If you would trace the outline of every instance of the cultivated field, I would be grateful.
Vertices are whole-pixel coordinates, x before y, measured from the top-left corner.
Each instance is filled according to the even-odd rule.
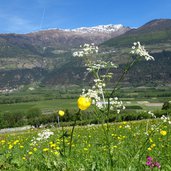
[[[51,113],[57,110],[61,109],[65,110],[67,109],[72,110],[76,110],[77,108],[77,98],[79,97],[81,90],[81,88],[65,88],[61,89],[52,87],[42,88],[39,87],[34,90],[30,91],[28,89],[24,88],[23,90],[9,94],[5,95],[4,94],[0,94],[0,113],[5,112],[21,111],[25,112],[32,108],[40,108],[43,113]],[[165,102],[171,99],[171,87],[161,87],[157,88],[147,87],[141,87],[137,88],[133,87],[126,87],[128,88],[123,88],[118,91],[116,95],[118,97],[123,101],[125,106],[130,106],[129,109],[136,109],[135,105],[136,106],[140,106],[142,109],[139,108],[139,110],[160,110],[164,102]]]

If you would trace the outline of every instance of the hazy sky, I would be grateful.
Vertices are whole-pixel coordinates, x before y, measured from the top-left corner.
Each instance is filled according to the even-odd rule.
[[[149,21],[153,19],[162,18],[171,18],[171,0],[0,0],[0,33],[26,33],[42,29],[55,28],[76,28],[84,26],[91,26],[109,24],[122,24],[126,26],[136,27],[140,26]]]

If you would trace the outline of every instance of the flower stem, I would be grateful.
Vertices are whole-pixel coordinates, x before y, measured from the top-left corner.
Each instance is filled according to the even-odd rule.
[[[63,143],[63,147],[64,157],[65,155],[65,137],[64,133],[65,135],[63,126],[62,124],[62,129],[63,135],[62,139]]]
[[[109,138],[109,124],[107,121],[106,125],[106,129],[105,126],[102,122],[102,128],[104,132],[105,136],[107,149],[109,151],[107,151],[109,158],[110,165],[112,168],[113,164],[113,161],[111,151],[111,144]]]
[[[80,108],[79,110],[76,114],[76,115],[73,126],[71,132],[70,142],[69,151],[69,156],[71,153],[72,146],[73,138],[74,130],[76,125],[76,121],[78,117],[80,114],[80,110],[81,112]]]

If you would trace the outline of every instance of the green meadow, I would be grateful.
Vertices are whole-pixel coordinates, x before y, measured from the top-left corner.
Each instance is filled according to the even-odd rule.
[[[162,116],[162,107],[165,102],[171,99],[171,87],[160,87],[156,88],[148,87],[128,87],[118,89],[116,96],[122,100],[126,109],[117,115],[111,114],[105,123],[105,119],[98,120],[92,106],[85,111],[81,111],[82,120],[75,120],[75,115],[78,110],[77,100],[81,93],[81,88],[65,88],[61,89],[54,87],[38,87],[31,91],[27,88],[20,89],[20,91],[9,94],[0,94],[0,112],[1,116],[8,116],[12,115],[13,117],[9,118],[9,123],[2,121],[2,125],[15,124],[21,126],[30,123],[37,126],[40,121],[45,124],[44,126],[50,128],[32,128],[26,131],[17,131],[10,133],[0,133],[0,170],[5,171],[46,171],[50,170],[69,171],[137,171],[160,170],[167,171],[171,170],[171,156],[169,152],[171,149],[171,131],[170,111],[163,111],[169,115],[162,119],[159,118]],[[61,116],[57,125],[56,114],[54,113],[60,110],[68,111],[68,114],[72,114],[72,117],[68,117],[67,112],[64,116],[64,120]],[[34,113],[29,112],[33,109],[40,110],[41,112],[40,118],[33,117]],[[148,111],[159,112],[158,120],[148,115]],[[140,121],[128,121],[137,119]],[[69,120],[66,120],[66,114]],[[109,88],[107,91],[110,92]]]
[[[123,122],[107,124],[83,126],[76,126],[71,142],[72,127],[44,129],[33,129],[23,132],[2,134],[0,137],[0,170],[21,171],[46,171],[50,170],[67,171],[143,171],[158,170],[167,171],[171,170],[171,153],[168,152],[171,151],[171,124],[160,119],[156,120],[146,120],[130,122]],[[148,160],[149,157],[150,163]]]

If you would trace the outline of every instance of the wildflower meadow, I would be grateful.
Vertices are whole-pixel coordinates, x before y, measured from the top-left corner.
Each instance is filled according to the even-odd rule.
[[[87,89],[83,89],[77,100],[77,112],[74,113],[74,120],[70,127],[65,127],[61,120],[65,115],[65,111],[62,109],[57,112],[58,129],[54,127],[49,129],[43,128],[33,128],[27,131],[1,134],[0,137],[0,170],[21,171],[46,171],[50,170],[65,171],[137,171],[160,170],[167,171],[171,170],[171,121],[169,117],[164,115],[160,118],[156,118],[155,114],[149,111],[148,113],[151,117],[151,119],[131,121],[110,122],[110,116],[114,113],[119,117],[125,109],[123,102],[115,95],[121,82],[132,67],[138,62],[142,60],[146,60],[146,62],[155,60],[145,49],[140,42],[134,42],[129,54],[129,60],[118,81],[112,84],[112,90],[108,90],[109,86],[108,85],[114,75],[114,71],[118,66],[112,62],[107,60],[104,56],[99,53],[99,48],[93,44],[86,44],[80,47],[79,51],[73,51],[73,56],[83,61],[87,71],[86,76],[91,75],[92,79],[91,87]],[[78,126],[77,123],[82,118],[82,114],[90,107],[92,108],[95,118],[101,122],[99,124],[93,125]]]

